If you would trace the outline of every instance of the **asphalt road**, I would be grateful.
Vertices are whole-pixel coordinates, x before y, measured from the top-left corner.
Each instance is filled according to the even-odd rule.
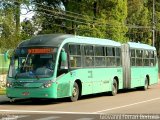
[[[136,89],[119,91],[119,93],[115,96],[109,96],[109,95],[105,93],[93,95],[83,96],[79,101],[75,102],[70,102],[66,99],[62,99],[42,100],[38,100],[33,102],[31,99],[19,99],[14,102],[15,103],[10,103],[8,99],[4,96],[0,96],[0,114],[1,116],[8,115],[15,115],[20,114],[18,118],[23,118],[23,120],[27,119],[27,118],[31,120],[31,113],[38,120],[58,119],[62,119],[62,118],[66,120],[73,118],[77,120],[89,120],[101,118],[103,117],[106,118],[106,116],[99,116],[103,114],[105,115],[107,114],[112,115],[114,114],[119,115],[123,115],[128,114],[126,115],[135,114],[133,115],[140,114],[160,114],[160,84],[157,85],[152,86],[151,85],[147,91],[139,90]],[[158,119],[160,119],[160,116],[158,116]]]

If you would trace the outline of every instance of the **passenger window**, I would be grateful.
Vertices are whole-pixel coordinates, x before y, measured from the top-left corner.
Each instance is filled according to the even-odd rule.
[[[104,47],[95,47],[95,56],[105,56],[104,49]]]
[[[142,66],[143,64],[142,65],[143,61],[142,62],[143,58],[142,60],[143,51],[141,50],[136,50],[136,66]]]
[[[113,47],[106,47],[106,65],[109,66],[116,66],[115,52],[115,48]]]
[[[81,50],[80,45],[69,45],[69,49],[70,55],[81,55]]]
[[[94,46],[86,46],[84,47],[85,51],[85,55],[88,56],[93,56],[94,55],[93,52],[94,54],[93,47]]]
[[[93,67],[94,65],[94,47],[92,46],[86,45],[88,46],[84,46],[85,58],[84,62],[85,60],[85,66],[88,67]]]
[[[131,57],[135,57],[135,50],[131,50]]]
[[[148,50],[144,50],[143,55],[143,66],[150,66],[149,63],[149,51]]]
[[[116,56],[121,56],[121,49],[120,48],[116,48]]]
[[[106,50],[106,55],[109,56],[115,56],[115,48],[109,47],[107,47]]]
[[[104,66],[105,68],[105,54],[104,47],[98,46],[96,47],[95,48],[95,66],[98,67],[103,67]]]
[[[116,48],[116,65],[119,66],[121,65],[121,49],[120,48]]]
[[[154,66],[155,64],[155,60],[153,59],[155,59],[154,55],[154,51],[150,51],[150,66]]]
[[[77,68],[82,66],[82,62],[81,49],[81,45],[78,45],[70,44],[69,47],[70,59],[69,57],[70,61],[70,67],[73,68]]]
[[[136,50],[136,57],[141,58],[142,58],[142,55],[143,51],[141,50]]]

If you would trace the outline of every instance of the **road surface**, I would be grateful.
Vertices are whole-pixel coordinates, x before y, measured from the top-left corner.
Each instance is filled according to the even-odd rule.
[[[25,120],[26,118],[31,119],[30,120],[34,118],[28,118],[30,117],[34,117],[38,120],[59,119],[59,120],[63,119],[67,120],[73,118],[77,120],[89,120],[101,118],[102,119],[106,119],[106,115],[122,115],[119,117],[124,117],[124,115],[128,115],[135,114],[133,115],[154,114],[160,114],[160,84],[152,86],[151,85],[147,91],[146,91],[134,89],[130,90],[122,90],[115,96],[110,96],[106,93],[93,95],[83,96],[79,101],[75,102],[70,102],[66,99],[48,100],[38,100],[33,102],[31,99],[19,99],[14,102],[15,103],[10,103],[8,99],[4,96],[0,96],[0,113],[2,116],[7,115],[16,115],[13,117],[17,118]],[[153,116],[151,117],[155,117],[160,120],[160,116]],[[31,116],[31,114],[33,115],[35,116]]]

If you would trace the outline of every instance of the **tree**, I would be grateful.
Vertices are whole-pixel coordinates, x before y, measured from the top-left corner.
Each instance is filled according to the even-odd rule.
[[[52,33],[65,32],[63,26],[63,11],[61,9],[61,3],[63,3],[59,0],[49,1],[51,0],[33,0],[33,4],[35,5],[35,17],[40,20],[38,22],[39,26],[40,24],[41,30],[40,29],[39,34],[50,33]],[[58,27],[59,26],[61,27]]]
[[[21,39],[24,40],[31,38],[34,34],[36,30],[35,26],[34,25],[31,20],[24,19],[24,20],[21,24],[22,29],[21,30]]]
[[[0,37],[0,44],[3,51],[6,49],[10,49],[14,48],[18,45],[21,40],[20,17],[20,7],[22,3],[22,1],[22,0],[2,0],[0,3],[1,7],[0,8],[0,29],[1,27],[0,32],[1,36]],[[23,2],[26,2],[24,3],[23,4],[27,4],[27,1],[30,1],[28,0],[23,0]]]
[[[125,33],[127,32],[127,28],[125,25],[125,20],[127,16],[127,0],[121,1],[109,0],[105,1],[107,0],[75,0],[77,1],[69,0],[65,0],[63,1],[66,9],[66,11],[71,11],[75,13],[79,13],[77,15],[77,17],[75,17],[76,22],[69,22],[65,23],[69,26],[71,25],[74,30],[77,34],[81,35],[97,37],[114,39],[115,40],[123,42],[127,40],[126,36],[125,38]],[[82,22],[81,24],[77,22],[78,21]]]
[[[130,26],[138,26],[136,27],[130,27],[128,32],[128,36],[130,40],[137,42],[139,41],[140,42],[147,43],[149,44],[150,43],[149,39],[150,40],[152,36],[151,27],[149,29],[149,26],[151,26],[151,18],[149,10],[147,6],[148,2],[148,0],[131,0],[129,1],[128,2],[128,9],[127,24]],[[143,26],[144,27],[139,27],[139,26]]]
[[[1,34],[0,39],[1,47],[2,51],[6,49],[11,48],[14,46],[16,41],[14,41],[15,39],[15,29],[14,14],[12,5],[8,4],[10,5],[3,3],[1,3],[2,6],[0,10],[1,12],[0,11],[1,16],[0,14],[1,18]],[[9,43],[11,44],[8,44]]]

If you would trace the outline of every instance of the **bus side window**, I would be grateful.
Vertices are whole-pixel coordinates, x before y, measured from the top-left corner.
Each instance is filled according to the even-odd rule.
[[[75,44],[70,44],[69,47],[69,57],[70,67],[73,68],[81,67],[82,66],[82,62],[81,49],[81,45]]]
[[[136,65],[135,62],[136,62],[135,59],[135,49],[131,49],[131,66],[135,66]]]
[[[143,65],[146,66],[150,66],[149,63],[149,51],[148,50],[144,50],[143,57]]]
[[[107,59],[106,57],[107,66],[116,66],[115,55],[115,48],[111,47],[106,47],[106,55]]]
[[[143,63],[142,59],[143,50],[142,52],[142,50],[136,50],[136,66],[142,66],[142,61]]]
[[[73,67],[77,67],[76,58],[72,56],[70,58],[70,66]]]
[[[154,55],[154,51],[150,51],[150,66],[154,66],[154,59],[155,59]]]
[[[116,65],[119,66],[121,65],[121,49],[120,48],[116,48],[116,56],[115,54],[116,58]]]
[[[88,67],[93,67],[94,65],[94,47],[92,46],[86,45],[85,47],[84,45],[85,59],[85,66]]]
[[[154,52],[154,67],[156,65],[157,61],[157,54],[155,50]]]
[[[103,46],[95,46],[95,66],[98,67],[105,67],[106,63],[105,65],[105,50]]]

